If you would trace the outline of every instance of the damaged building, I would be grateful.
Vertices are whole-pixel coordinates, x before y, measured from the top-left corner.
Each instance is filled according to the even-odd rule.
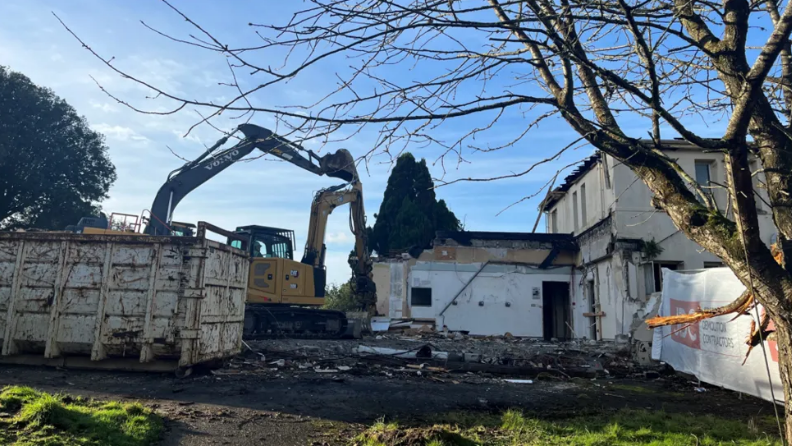
[[[377,313],[395,319],[410,319],[416,322],[433,324],[437,330],[461,331],[476,335],[511,335],[549,339],[637,340],[648,343],[652,335],[643,324],[644,319],[655,312],[662,287],[662,269],[691,270],[723,266],[720,260],[686,237],[661,210],[655,209],[651,203],[652,193],[627,166],[604,154],[596,153],[576,168],[546,199],[541,210],[545,214],[546,233],[461,232],[453,233],[438,232],[432,248],[424,251],[416,258],[405,254],[398,258],[381,258],[373,267],[378,293]],[[722,153],[704,152],[681,140],[663,140],[661,148],[710,193],[720,208],[727,210],[726,190],[714,186],[725,183],[724,159]],[[761,235],[768,244],[773,232],[773,224],[767,208],[758,200]],[[761,173],[754,176],[757,186],[765,180]],[[767,200],[764,189],[756,187],[761,199]]]
[[[606,340],[625,337],[647,342],[652,338],[642,321],[656,312],[662,285],[662,270],[694,270],[724,266],[719,259],[685,236],[663,211],[652,206],[652,192],[629,168],[606,154],[596,153],[576,168],[549,196],[542,207],[548,233],[573,235],[579,250],[575,297],[589,307],[589,330],[580,332],[579,336]],[[706,152],[682,140],[662,140],[660,146],[667,156],[675,160],[714,200],[722,211],[728,215],[728,199],[726,189],[717,186],[726,183],[724,157],[720,152]],[[766,191],[759,186],[764,180],[764,174],[754,175],[755,189],[761,198],[757,202],[762,240],[768,243],[774,231],[770,214],[761,202],[767,202]],[[754,171],[759,166],[754,162]]]
[[[502,335],[508,332],[515,336],[566,339],[573,337],[573,325],[576,303],[572,297],[572,280],[575,274],[577,250],[573,237],[567,234],[548,234],[485,232],[438,232],[432,250],[425,250],[417,259],[406,255],[402,258],[380,260],[373,267],[378,296],[377,313],[396,319],[412,319],[419,323],[429,323],[439,330],[460,331],[475,335]]]

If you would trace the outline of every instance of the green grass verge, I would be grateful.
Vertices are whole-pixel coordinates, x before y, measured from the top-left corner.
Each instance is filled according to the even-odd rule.
[[[0,394],[0,444],[21,446],[26,445],[68,446],[77,445],[88,445],[139,446],[156,444],[163,428],[163,419],[137,403],[101,402],[65,395],[53,395],[26,387],[13,386],[4,388]]]
[[[724,419],[712,416],[694,416],[690,414],[671,414],[660,411],[626,410],[610,413],[550,420],[530,417],[518,411],[510,410],[500,416],[471,413],[456,413],[441,417],[438,423],[425,426],[407,426],[379,421],[355,438],[351,444],[363,446],[415,445],[438,446],[507,445],[681,445],[782,445],[777,437],[774,422],[765,418],[741,421]]]

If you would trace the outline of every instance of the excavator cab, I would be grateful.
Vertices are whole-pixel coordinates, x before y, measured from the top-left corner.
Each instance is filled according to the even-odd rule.
[[[171,230],[171,234],[175,236],[183,236],[190,237],[194,236],[196,229],[196,224],[172,221],[170,225]]]
[[[237,227],[235,233],[249,237],[250,241],[248,250],[251,257],[256,258],[276,258],[293,259],[293,251],[295,237],[293,230],[278,228],[255,225],[249,225],[247,226]],[[241,241],[228,239],[228,244],[234,247],[241,248]]]

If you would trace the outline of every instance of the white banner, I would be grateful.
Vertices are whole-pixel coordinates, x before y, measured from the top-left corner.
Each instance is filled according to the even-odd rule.
[[[752,318],[756,318],[755,310],[751,309],[751,316],[743,315],[734,320],[734,314],[708,319],[684,328],[680,325],[661,327],[654,330],[652,357],[671,365],[675,370],[694,375],[704,382],[749,394],[772,401],[765,360],[761,346],[754,348],[744,365],[742,363],[748,350],[745,341],[748,337]],[[700,308],[720,307],[733,301],[746,289],[729,268],[714,268],[695,272],[679,272],[663,269],[663,291],[659,315],[673,315],[691,313]],[[765,341],[765,348],[776,400],[783,401],[783,391],[778,370],[778,350],[776,341]],[[760,314],[764,311],[760,306]]]

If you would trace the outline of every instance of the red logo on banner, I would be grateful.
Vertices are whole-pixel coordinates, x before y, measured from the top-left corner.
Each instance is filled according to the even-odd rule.
[[[684,325],[676,325],[672,327],[673,332],[671,336],[672,339],[691,348],[700,349],[700,337],[698,323],[686,326]],[[672,315],[679,315],[693,313],[699,309],[699,302],[693,302],[670,299]]]
[[[767,340],[767,344],[770,355],[772,361],[778,363],[779,359],[779,355],[777,342],[774,340]],[[772,332],[776,330],[774,322],[771,319],[768,325],[767,331]],[[762,316],[764,316],[764,310],[762,307]]]

